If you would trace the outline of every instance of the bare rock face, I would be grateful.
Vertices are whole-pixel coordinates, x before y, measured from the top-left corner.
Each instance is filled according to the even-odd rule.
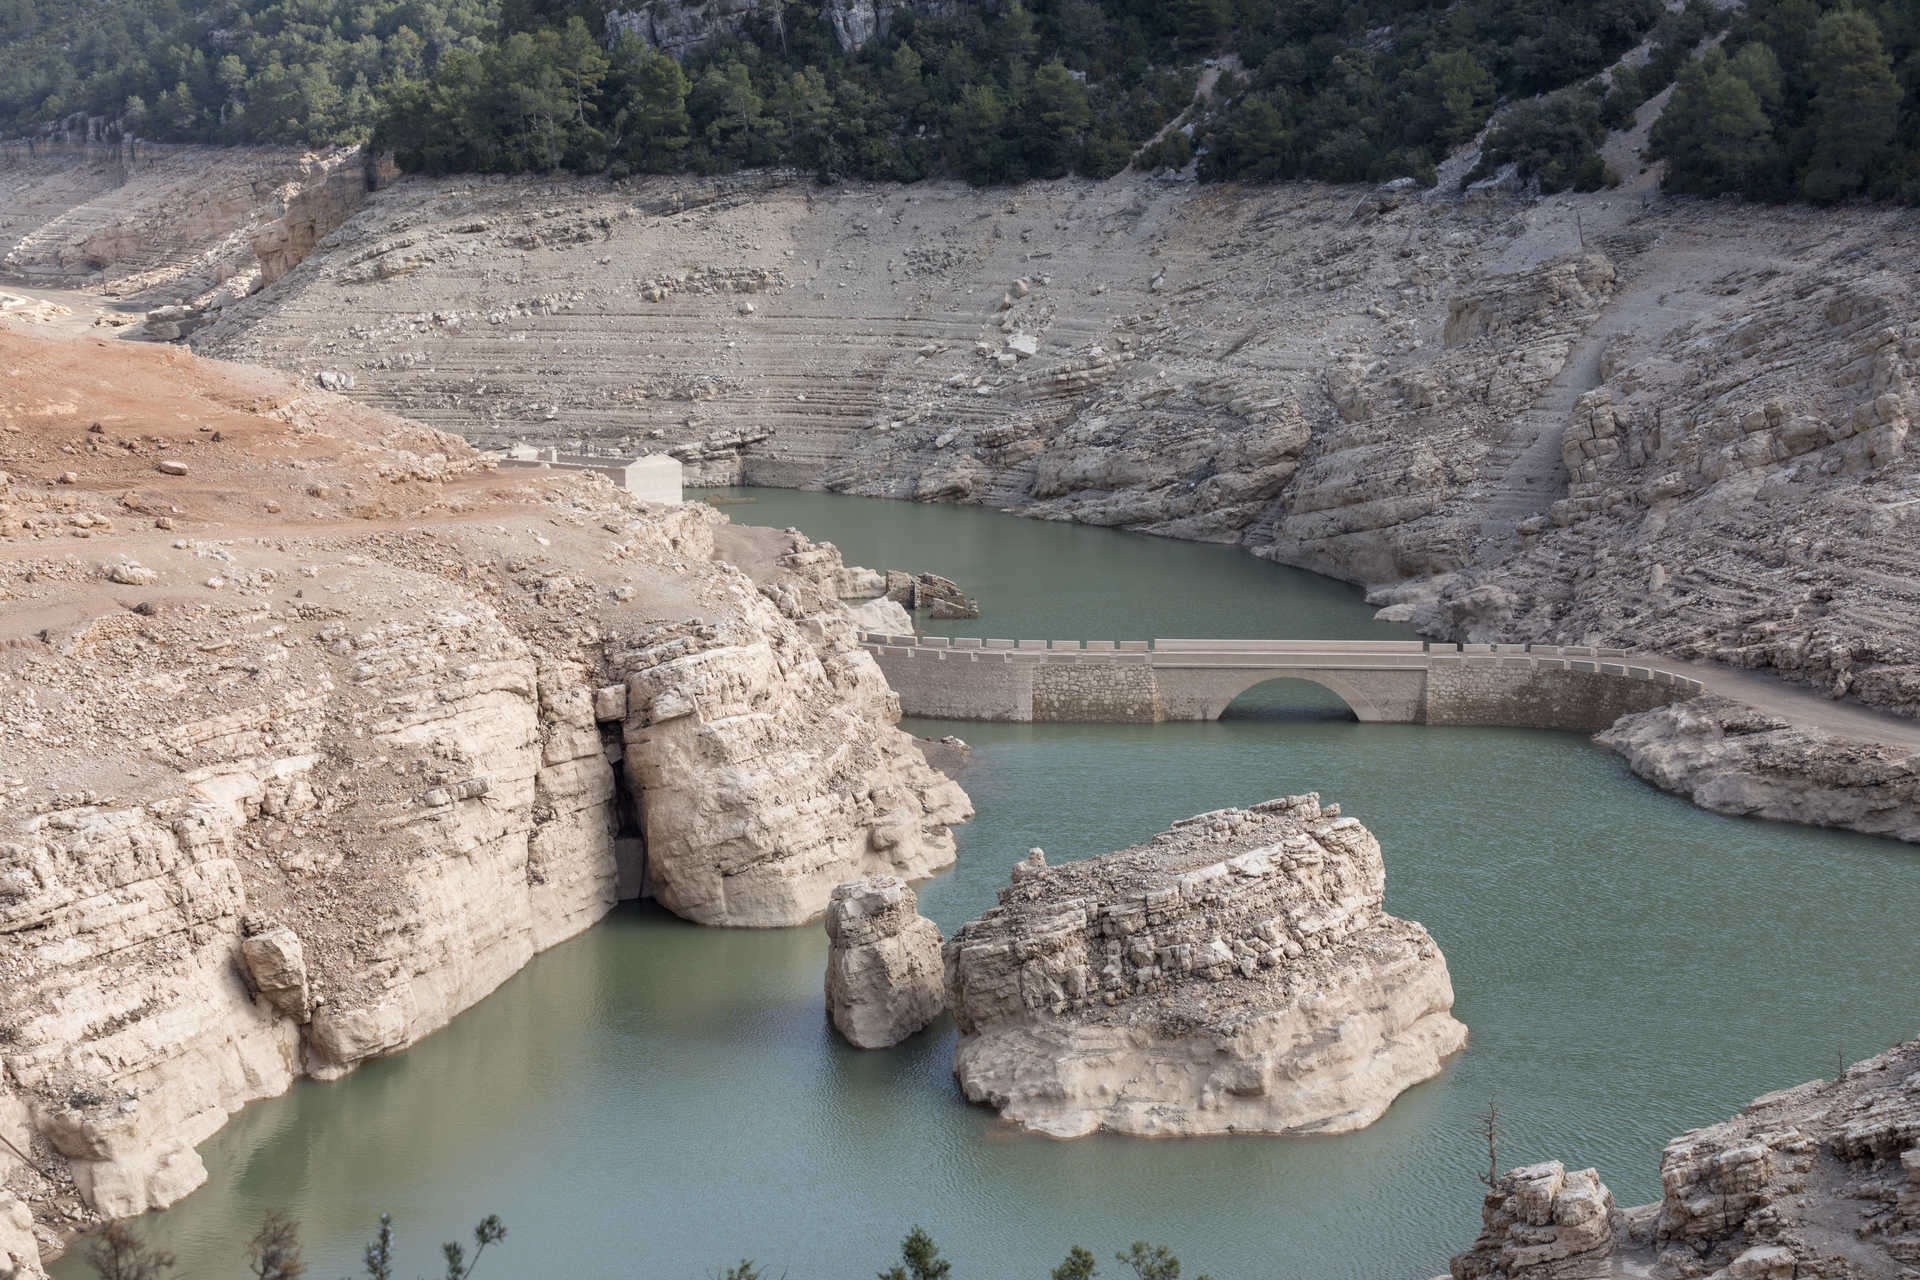
[[[193,305],[168,308],[148,325],[150,337],[175,341],[212,317],[213,311],[280,277],[367,200],[370,158],[357,147],[308,153],[294,148],[222,148],[142,143],[131,156],[117,154],[112,164],[77,164],[73,149],[52,146],[22,163],[0,215],[0,266],[11,278],[58,288],[95,287],[116,296],[161,297]]]
[[[825,981],[827,1007],[834,1026],[855,1047],[870,1049],[890,1047],[922,1029],[946,1007],[940,934],[933,922],[918,914],[916,893],[899,877],[882,875],[846,883],[835,888],[824,921],[831,943]]]
[[[1665,1270],[1678,1277],[1724,1275],[1730,1280],[1770,1280],[1774,1274],[1801,1279],[1899,1273],[1920,1258],[1920,1041],[1913,1041],[1849,1068],[1836,1080],[1814,1082],[1760,1098],[1732,1120],[1683,1135],[1668,1144],[1661,1158],[1662,1199],[1649,1244]]]
[[[903,571],[891,570],[886,573],[887,598],[910,610],[926,610],[933,619],[973,619],[981,616],[977,600],[964,594],[958,584],[942,576],[930,573],[909,574]]]
[[[0,1280],[44,1280],[45,1273],[41,1267],[39,1249],[34,1235],[32,1214],[27,1205],[9,1193],[0,1190]]]
[[[1913,424],[1920,411],[1920,300],[1910,286],[1920,223],[1882,210],[1738,209],[1594,196],[1390,203],[1311,183],[1216,190],[1126,175],[1101,183],[1028,183],[1014,201],[936,181],[886,195],[859,183],[822,190],[660,177],[612,193],[586,179],[527,184],[405,183],[371,202],[272,288],[223,308],[191,340],[201,349],[311,370],[318,352],[357,371],[357,394],[492,445],[509,445],[552,407],[551,376],[515,356],[520,335],[554,340],[579,410],[553,427],[611,449],[673,452],[696,483],[753,482],[987,507],[1242,546],[1264,557],[1380,587],[1424,583],[1415,625],[1445,639],[1612,645],[1764,669],[1910,715],[1920,712],[1920,660],[1909,583],[1920,547]],[[631,13],[664,46],[749,18],[757,0],[682,1]],[[716,350],[742,362],[807,397],[774,411],[750,380],[716,376]],[[754,272],[759,322],[743,329],[725,272]],[[867,26],[864,0],[835,1],[820,13],[856,43]],[[1008,219],[1002,239],[975,245],[968,230],[986,216]],[[655,352],[642,386],[612,352]]]
[[[1725,698],[1705,697],[1623,717],[1596,740],[1625,757],[1637,775],[1715,812],[1843,828],[1920,843],[1920,756],[1897,747],[1848,741],[1801,727]]]
[[[859,630],[894,635],[912,635],[916,630],[912,616],[902,604],[885,596],[848,604],[847,609],[850,618]]]
[[[1348,1131],[1369,1125],[1408,1086],[1436,1075],[1443,1059],[1463,1045],[1467,1029],[1450,1015],[1453,993],[1444,958],[1424,927],[1383,912],[1384,866],[1378,844],[1366,828],[1310,794],[1186,819],[1145,846],[1052,868],[1037,849],[1000,894],[1000,905],[962,927],[943,949],[952,1009],[961,1034],[954,1070],[966,1094],[1030,1129],[1064,1138],[1104,1129],[1150,1135]]]
[[[128,1216],[175,1201],[208,1177],[195,1149],[245,1103],[406,1048],[494,990],[539,951],[583,930],[644,884],[649,852],[661,900],[710,923],[794,923],[821,913],[835,884],[874,871],[922,875],[954,856],[947,823],[971,814],[964,793],[928,766],[832,589],[845,570],[836,551],[759,530],[778,549],[746,569],[716,553],[723,518],[707,507],[651,508],[584,476],[496,472],[460,441],[267,373],[203,363],[176,347],[26,340],[0,331],[0,352],[33,400],[5,424],[13,451],[36,478],[76,470],[79,488],[13,476],[0,489],[0,1132],[0,1184],[36,1211],[47,1244],[94,1218]],[[149,507],[158,450],[193,457],[184,485]],[[309,522],[283,537],[228,536],[265,507]],[[60,407],[51,387],[100,413],[99,433]],[[139,564],[140,583],[116,582],[99,564]],[[77,527],[97,550],[83,562],[64,549]]]
[[[1483,1230],[1473,1249],[1452,1259],[1451,1280],[1602,1280],[1612,1274],[1614,1199],[1593,1168],[1569,1173],[1561,1162],[1553,1161],[1515,1169],[1501,1177],[1487,1195],[1483,1209]]]
[[[898,719],[898,703],[872,659],[853,645],[849,629],[836,646],[816,647],[762,601],[752,626],[679,625],[659,629],[649,643],[624,655],[629,706],[623,729],[628,777],[644,795],[648,867],[655,895],[669,910],[700,923],[766,927],[800,924],[822,913],[835,884],[880,872],[921,879],[954,862],[954,843],[947,825],[972,816],[964,792],[929,766],[904,735],[873,738],[870,717]]]
[[[1861,1276],[1907,1276],[1920,1252],[1920,1039],[1848,1068],[1834,1080],[1816,1081],[1762,1097],[1729,1121],[1686,1133],[1668,1144],[1660,1160],[1662,1201],[1617,1212],[1593,1169],[1569,1174],[1558,1161],[1513,1170],[1485,1199],[1483,1232],[1471,1250],[1452,1259],[1453,1280],[1580,1280],[1617,1275],[1652,1275],[1668,1280],[1849,1280]]]

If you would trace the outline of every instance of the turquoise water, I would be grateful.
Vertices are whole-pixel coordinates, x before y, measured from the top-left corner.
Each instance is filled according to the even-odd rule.
[[[1161,1242],[1218,1279],[1432,1277],[1476,1234],[1484,1151],[1478,1116],[1498,1101],[1504,1163],[1551,1157],[1598,1166],[1623,1205],[1656,1198],[1659,1146],[1687,1128],[1722,1118],[1758,1093],[1823,1074],[1920,1031],[1920,962],[1910,938],[1920,907],[1920,849],[1856,836],[1720,818],[1638,783],[1617,759],[1570,734],[1355,724],[1324,690],[1282,681],[1216,725],[1059,726],[909,723],[920,734],[958,733],[976,747],[963,781],[981,813],[960,835],[960,865],[920,888],[923,908],[947,930],[990,904],[1010,865],[1037,843],[1055,860],[1121,848],[1199,810],[1316,788],[1374,829],[1387,852],[1389,908],[1427,923],[1448,957],[1471,1042],[1439,1078],[1406,1094],[1362,1134],[1307,1139],[1049,1140],[1019,1136],[959,1097],[950,1076],[953,1029],[944,1021],[894,1052],[858,1054],[830,1037],[820,1007],[825,940],[818,927],[768,932],[704,930],[637,906],[539,958],[481,1005],[404,1055],[249,1108],[202,1148],[214,1181],[149,1224],[192,1276],[241,1275],[241,1247],[267,1207],[286,1207],[304,1219],[315,1277],[347,1275],[379,1211],[396,1215],[407,1274],[437,1272],[437,1243],[496,1211],[512,1232],[482,1276],[546,1270],[570,1277],[705,1277],[748,1255],[777,1275],[857,1280],[884,1267],[907,1226],[924,1223],[954,1263],[954,1280],[1040,1279],[1077,1242],[1106,1258],[1135,1238]],[[729,513],[834,539],[855,562],[946,573],[982,599],[987,635],[1383,635],[1353,591],[1231,552],[959,509],[775,492]]]

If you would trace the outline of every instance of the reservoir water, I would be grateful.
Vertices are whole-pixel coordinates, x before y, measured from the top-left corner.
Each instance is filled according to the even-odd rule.
[[[991,904],[1011,865],[1037,844],[1056,861],[1125,847],[1196,811],[1314,789],[1376,832],[1387,855],[1389,909],[1427,924],[1448,957],[1470,1043],[1437,1080],[1409,1091],[1369,1130],[1336,1138],[1052,1141],[1020,1136],[960,1098],[950,1076],[953,1030],[945,1020],[894,1052],[861,1054],[835,1041],[822,1018],[823,931],[710,931],[634,906],[539,958],[475,1009],[403,1055],[248,1108],[203,1147],[211,1184],[140,1226],[178,1255],[183,1277],[242,1276],[244,1244],[268,1207],[302,1218],[313,1276],[347,1276],[382,1210],[396,1217],[404,1275],[438,1269],[437,1243],[498,1212],[511,1236],[480,1274],[700,1279],[745,1256],[795,1280],[858,1280],[889,1264],[907,1227],[926,1225],[964,1280],[1040,1280],[1075,1243],[1106,1259],[1133,1240],[1160,1242],[1217,1279],[1434,1277],[1477,1233],[1486,1105],[1498,1102],[1503,1165],[1548,1158],[1598,1167],[1622,1205],[1657,1199],[1659,1147],[1684,1130],[1721,1119],[1760,1093],[1819,1076],[1920,1032],[1920,848],[1853,835],[1721,818],[1637,782],[1618,759],[1574,734],[1359,724],[1317,688],[1286,681],[1257,689],[1223,722],[1149,727],[907,723],[919,735],[960,734],[976,748],[964,784],[981,815],[961,832],[958,868],[920,887],[922,908],[947,930]],[[799,528],[840,545],[851,563],[944,573],[982,600],[983,620],[931,629],[1024,638],[1391,637],[1351,589],[1233,551],[953,508],[772,491],[736,491],[735,520]],[[76,1255],[54,1269],[60,1280],[87,1274]]]

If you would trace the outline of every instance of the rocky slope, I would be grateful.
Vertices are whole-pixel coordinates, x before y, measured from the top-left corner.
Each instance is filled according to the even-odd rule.
[[[1570,1174],[1558,1161],[1513,1170],[1496,1181],[1484,1200],[1482,1233],[1471,1250],[1452,1259],[1452,1280],[1575,1280],[1621,1275],[1654,1276],[1666,1280],[1830,1280],[1909,1276],[1920,1259],[1920,1041],[1913,1041],[1850,1068],[1834,1081],[1818,1081],[1762,1097],[1733,1119],[1676,1137],[1661,1154],[1662,1201],[1621,1212],[1593,1169]]]
[[[283,276],[318,241],[363,205],[370,183],[367,158],[358,148],[311,153],[279,148],[226,149],[141,142],[111,145],[39,141],[30,152],[25,142],[0,143],[0,278],[39,289],[78,291],[105,302],[102,323],[136,324],[146,310],[183,305],[197,318]],[[178,337],[180,325],[155,336]]]
[[[1913,569],[1920,546],[1920,466],[1906,446],[1920,318],[1903,266],[1920,245],[1911,211],[1754,209],[1621,194],[1458,203],[1315,185],[1197,188],[1128,177],[984,192],[947,185],[818,188],[765,175],[712,182],[401,182],[325,241],[310,260],[197,338],[206,348],[310,372],[351,371],[362,397],[490,444],[525,438],[676,452],[704,483],[740,480],[959,502],[1247,546],[1254,553],[1366,584],[1437,636],[1645,647],[1769,670],[1912,715],[1916,707]]]
[[[577,932],[646,884],[669,907],[710,924],[793,924],[823,911],[832,884],[872,872],[918,875],[948,863],[967,801],[894,726],[898,707],[839,607],[839,555],[788,533],[734,530],[707,507],[646,508],[600,481],[563,473],[497,472],[461,441],[262,372],[196,360],[185,351],[83,340],[36,342],[0,334],[0,620],[0,1190],[33,1206],[46,1245],[97,1215],[126,1215],[176,1199],[207,1176],[194,1147],[246,1101],[281,1091],[299,1074],[331,1077],[416,1041],[492,990],[537,951]],[[0,1250],[17,1212],[0,1202]]]
[[[1465,632],[1534,636],[1599,633],[1629,645],[1771,671],[1910,716],[1920,714],[1920,650],[1914,642],[1916,550],[1920,544],[1920,464],[1907,444],[1910,420],[1919,409],[1920,313],[1906,264],[1920,245],[1920,220],[1888,214],[1860,215],[1873,239],[1784,211],[1758,219],[1779,241],[1712,282],[1710,296],[1691,309],[1655,247],[1659,290],[1624,309],[1634,325],[1608,337],[1598,354],[1598,381],[1573,401],[1559,449],[1570,484],[1516,550],[1485,571],[1469,570],[1444,589],[1434,616]]]
[[[1016,868],[998,906],[960,928],[944,946],[949,1000],[961,1034],[954,1069],[966,1095],[1029,1129],[1061,1138],[1108,1130],[1149,1135],[1347,1131],[1373,1123],[1403,1089],[1439,1073],[1441,1061],[1463,1045],[1467,1029],[1450,1015],[1453,994],[1444,958],[1424,928],[1382,910],[1385,871],[1379,845],[1364,827],[1311,794],[1192,817],[1135,849],[1050,868],[1039,850]]]

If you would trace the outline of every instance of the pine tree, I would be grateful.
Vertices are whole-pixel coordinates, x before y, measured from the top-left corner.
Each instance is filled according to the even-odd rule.
[[[901,1249],[902,1262],[884,1272],[878,1273],[879,1280],[948,1280],[952,1265],[940,1256],[938,1248],[928,1233],[916,1224],[902,1242]]]
[[[1664,187],[1681,194],[1709,195],[1729,191],[1758,196],[1773,194],[1768,188],[1778,155],[1770,122],[1753,84],[1716,51],[1684,74],[1652,140],[1655,154],[1668,158],[1669,168]],[[1767,64],[1755,56],[1741,66],[1751,73],[1764,73]]]
[[[1875,162],[1881,158],[1896,134],[1898,106],[1903,95],[1877,25],[1871,17],[1857,10],[1841,9],[1828,14],[1819,22],[1811,58],[1811,79],[1813,87],[1813,152],[1799,182],[1801,194],[1816,202],[1831,202],[1864,190]]]

